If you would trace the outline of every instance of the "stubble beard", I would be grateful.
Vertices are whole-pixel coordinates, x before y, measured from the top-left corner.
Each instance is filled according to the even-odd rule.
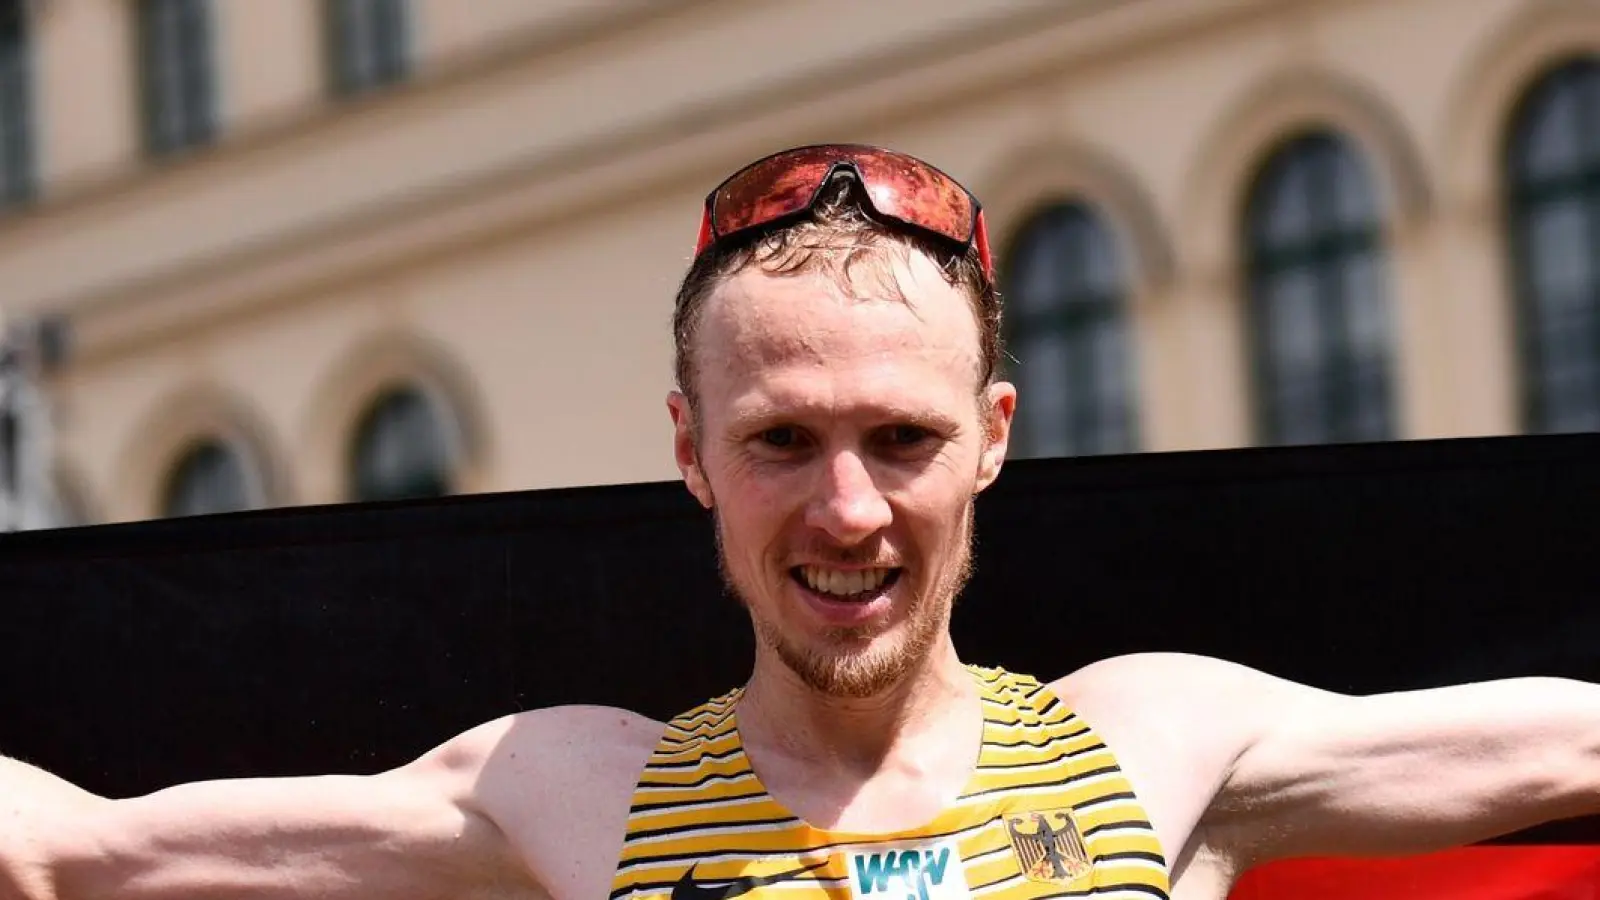
[[[948,561],[925,592],[909,597],[911,607],[901,627],[900,637],[887,646],[871,646],[877,629],[853,628],[834,629],[810,646],[786,634],[776,622],[762,616],[729,566],[720,515],[716,517],[715,536],[718,565],[726,589],[749,613],[758,637],[806,687],[824,696],[855,699],[877,696],[903,680],[908,673],[925,662],[947,628],[954,603],[971,578],[974,541],[974,502],[969,499],[962,521],[962,532],[954,543],[955,558]]]

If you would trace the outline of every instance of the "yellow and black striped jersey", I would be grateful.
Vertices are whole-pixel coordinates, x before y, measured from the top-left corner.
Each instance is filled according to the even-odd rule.
[[[635,790],[610,900],[728,900],[740,896],[753,900],[940,900],[971,897],[992,900],[1087,896],[1147,900],[1168,898],[1168,872],[1157,838],[1127,778],[1095,731],[1036,679],[993,668],[968,667],[979,686],[985,719],[978,766],[961,796],[926,825],[902,832],[869,835],[819,830],[788,811],[764,790],[742,749],[734,715],[741,688],[674,718],[666,727]]]

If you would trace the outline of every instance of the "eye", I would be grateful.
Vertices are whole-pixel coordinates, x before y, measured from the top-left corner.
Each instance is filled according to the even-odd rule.
[[[919,426],[902,424],[889,427],[886,436],[890,444],[900,447],[912,447],[924,442],[932,436],[929,430]]]
[[[786,449],[791,447],[799,440],[794,428],[783,426],[763,430],[758,437],[767,446],[777,449]]]

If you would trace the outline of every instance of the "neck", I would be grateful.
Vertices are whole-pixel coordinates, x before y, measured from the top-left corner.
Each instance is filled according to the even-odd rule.
[[[823,694],[803,683],[774,653],[758,651],[757,664],[737,710],[742,741],[777,749],[785,755],[866,774],[882,770],[899,749],[926,735],[937,735],[947,747],[952,740],[975,745],[981,733],[982,718],[974,681],[947,636],[898,681],[869,697],[842,697]],[[970,731],[973,740],[963,740]]]

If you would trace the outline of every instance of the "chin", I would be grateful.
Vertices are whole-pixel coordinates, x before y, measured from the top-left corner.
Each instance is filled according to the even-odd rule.
[[[931,650],[936,629],[919,627],[921,623],[908,623],[901,627],[871,636],[851,634],[833,634],[805,645],[779,634],[766,634],[766,641],[786,667],[813,691],[826,696],[845,698],[865,698],[878,695],[894,687],[923,662]]]

